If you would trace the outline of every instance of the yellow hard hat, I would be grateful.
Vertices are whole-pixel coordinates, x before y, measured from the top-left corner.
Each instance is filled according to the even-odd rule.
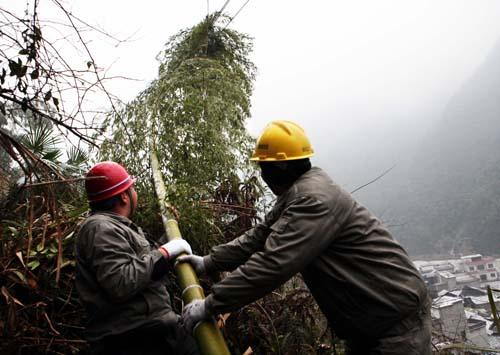
[[[267,125],[257,142],[254,152],[250,160],[255,161],[282,161],[302,159],[313,156],[314,152],[308,139],[303,129],[295,123],[290,121],[281,120],[274,121]]]

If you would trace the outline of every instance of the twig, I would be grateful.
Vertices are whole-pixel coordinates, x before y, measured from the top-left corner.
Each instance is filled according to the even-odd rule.
[[[275,329],[274,323],[272,319],[268,313],[264,308],[264,307],[257,302],[255,304],[264,314],[268,319],[270,323],[273,330],[274,335],[276,339],[278,350],[278,354],[281,354],[280,344],[279,339],[276,328]]]
[[[60,334],[53,326],[51,321],[48,316],[46,312],[43,312],[43,314],[47,321],[50,329],[57,335],[61,335]]]
[[[51,341],[55,343],[62,343],[85,344],[88,342],[84,340],[70,339],[57,339],[51,338],[31,337],[17,337],[15,338],[19,340],[38,341],[44,341],[48,342]],[[8,340],[12,340],[12,338],[8,337],[0,337],[0,339]]]
[[[59,180],[40,182],[41,183],[36,183],[25,185],[24,185],[20,188],[28,188],[53,184],[64,183],[71,183],[78,182],[84,180],[104,179],[106,177],[102,176],[94,176],[92,177],[87,177],[68,179]]]
[[[55,278],[56,285],[59,285],[60,275],[63,259],[63,254],[62,237],[61,226],[60,217],[58,213],[56,211],[56,232],[58,248],[57,260],[56,269],[56,280]]]
[[[82,140],[83,140],[89,144],[97,147],[97,145],[91,140],[79,132],[74,130],[70,125],[68,125],[62,121],[54,118],[51,116],[42,112],[32,105],[28,103],[28,109],[34,113],[40,116],[49,120],[55,124],[63,127],[74,134],[77,137]],[[22,101],[14,97],[9,96],[2,93],[0,93],[0,97],[15,103],[19,105],[23,105]]]
[[[351,190],[351,194],[353,194],[363,188],[375,182],[384,176],[392,170],[396,165],[393,165],[393,166],[374,179],[367,183],[357,188],[352,191]]]
[[[86,327],[80,326],[71,325],[62,323],[55,323],[59,326],[67,328],[75,329],[80,330],[84,330],[85,328]]]

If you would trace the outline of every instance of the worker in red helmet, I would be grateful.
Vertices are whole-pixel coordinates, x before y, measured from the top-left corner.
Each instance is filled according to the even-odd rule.
[[[76,258],[76,288],[87,313],[86,337],[89,341],[92,354],[142,354],[146,355],[167,354],[199,354],[195,339],[185,332],[178,322],[179,316],[172,310],[169,294],[165,285],[165,275],[178,255],[192,253],[190,245],[186,241],[181,239],[168,242],[161,245],[147,238],[141,229],[130,220],[137,206],[137,194],[134,188],[134,180],[122,165],[114,162],[107,161],[96,164],[86,175],[85,188],[91,212],[89,217],[81,225],[76,238],[75,254]]]

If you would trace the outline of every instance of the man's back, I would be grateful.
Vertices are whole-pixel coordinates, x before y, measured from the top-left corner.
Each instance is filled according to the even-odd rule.
[[[302,272],[305,281],[323,311],[338,334],[347,338],[380,336],[401,320],[419,312],[422,307],[426,307],[428,302],[427,290],[423,281],[404,250],[394,239],[378,219],[336,184],[320,168],[313,168],[297,181],[284,198],[291,200],[301,195],[310,195],[328,207],[329,213],[322,218],[325,224],[323,238],[327,239],[328,246]]]

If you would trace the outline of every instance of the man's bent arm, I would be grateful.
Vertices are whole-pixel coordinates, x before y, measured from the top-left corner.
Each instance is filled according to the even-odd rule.
[[[221,281],[212,287],[213,293],[207,297],[207,305],[213,313],[220,313],[233,311],[262,297],[278,287],[294,275],[302,270],[325,250],[332,241],[332,236],[336,235],[339,226],[333,215],[325,205],[313,197],[304,196],[296,199],[284,212],[280,219],[271,226],[272,232],[267,239],[263,250],[254,254],[243,264]]]
[[[268,236],[271,231],[266,221],[264,221],[237,238],[228,243],[213,247],[210,254],[204,257],[205,264],[208,271],[231,271],[247,261],[250,256],[256,252],[262,250]]]

